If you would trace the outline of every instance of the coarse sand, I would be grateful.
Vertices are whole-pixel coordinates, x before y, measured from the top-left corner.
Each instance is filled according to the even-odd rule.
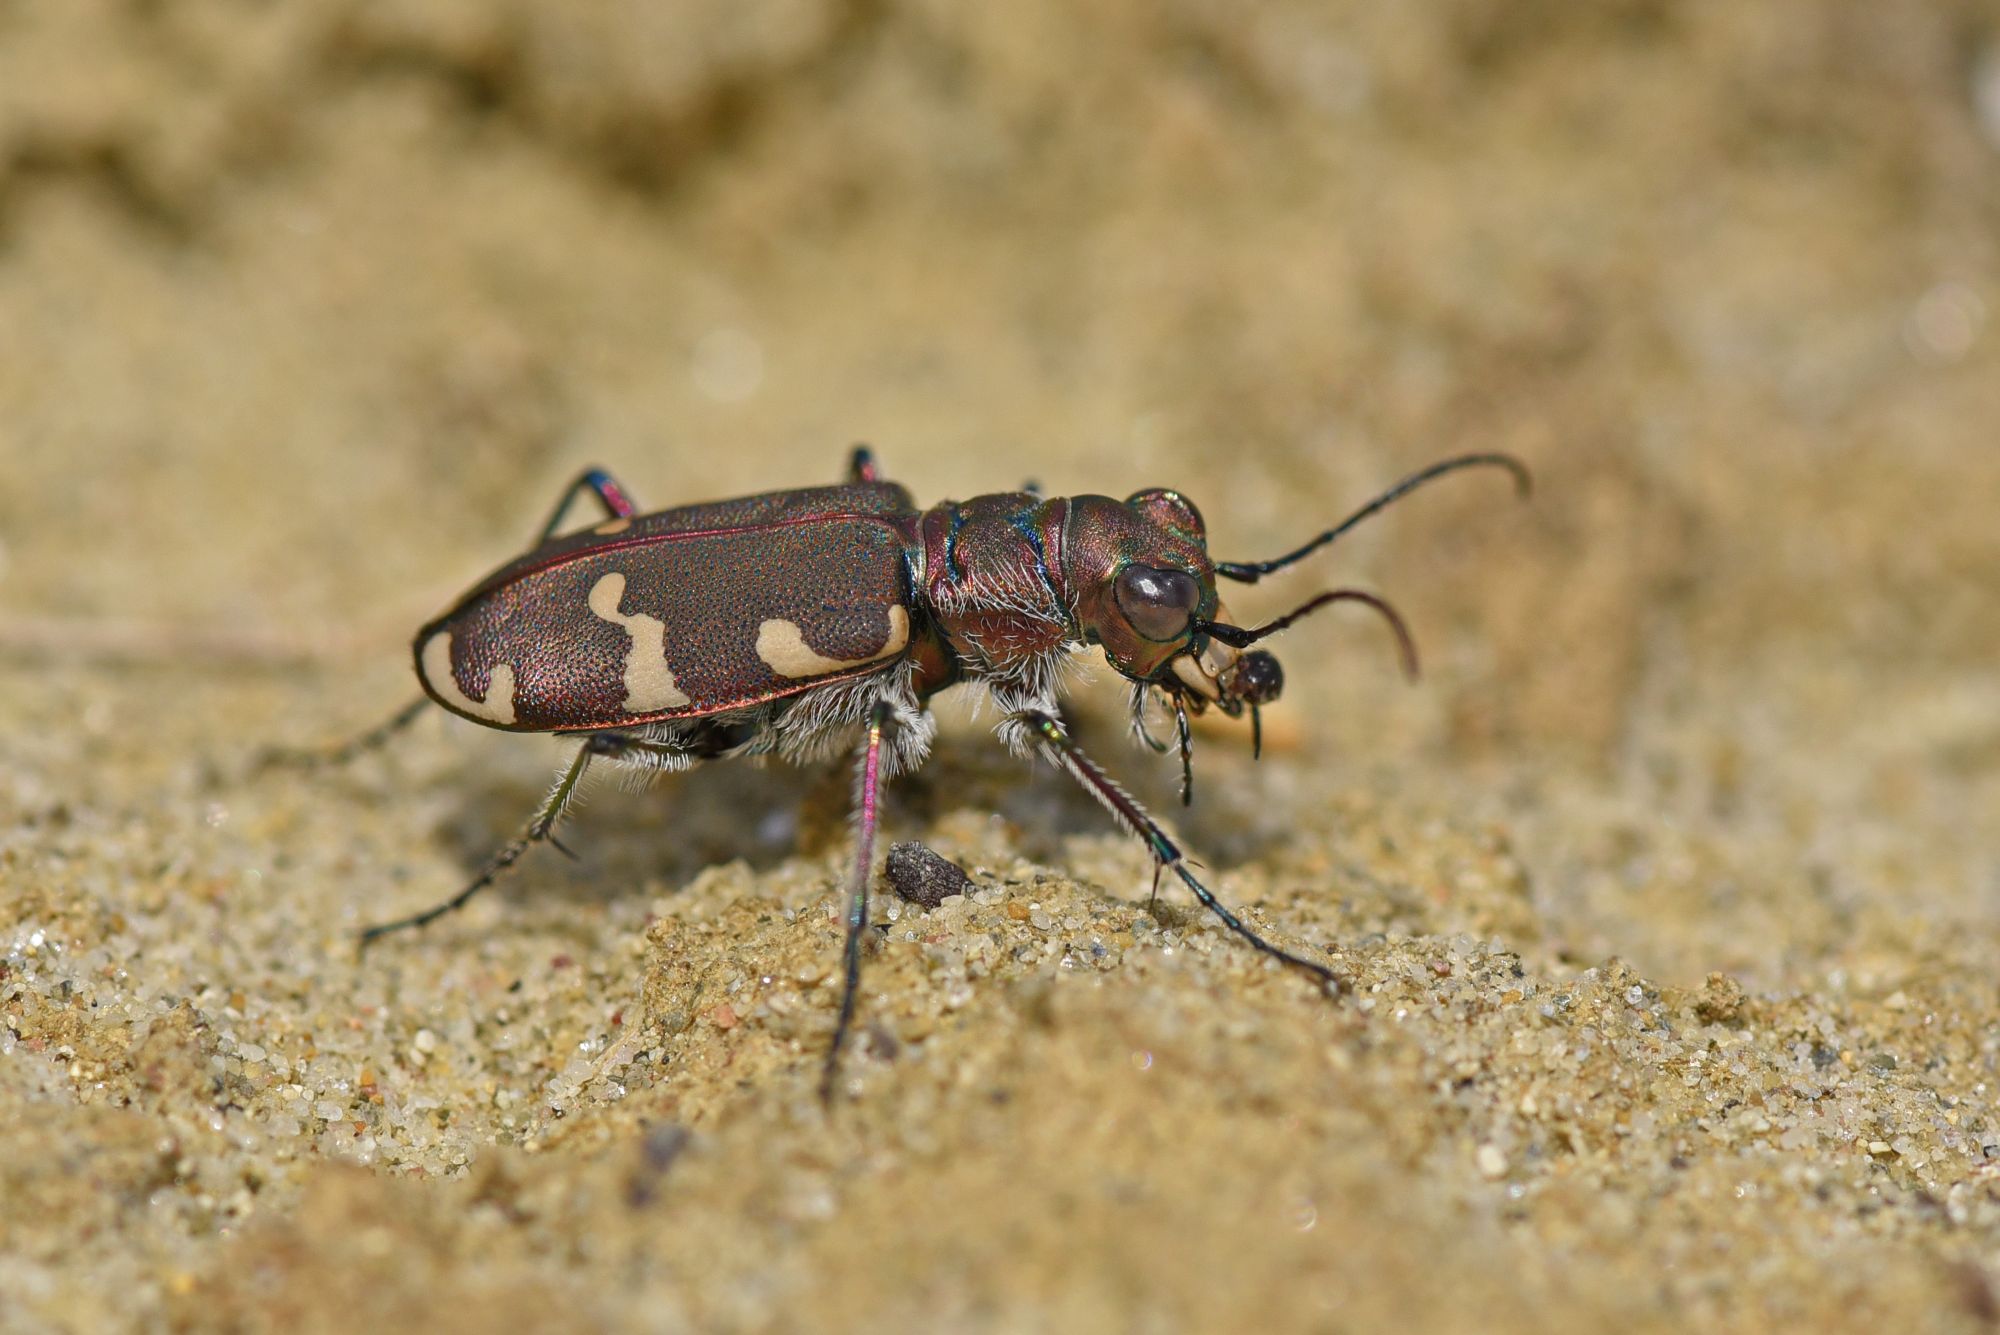
[[[1953,1331],[2000,1325],[2000,329],[2000,12],[1981,0],[1380,4],[867,0],[624,2],[0,3],[0,1329],[64,1330]],[[1450,478],[1230,605],[1259,620],[1340,583],[1393,597],[1425,651],[1415,688],[1364,610],[1331,609],[1274,641],[1288,674],[1255,765],[1242,724],[1197,727],[1194,807],[1178,807],[1176,764],[1130,744],[1123,685],[1101,666],[1071,696],[1081,742],[1170,822],[1227,903],[1351,981],[1340,998],[1249,950],[1169,883],[1151,906],[1147,857],[1057,772],[1011,759],[964,700],[947,700],[933,763],[891,791],[884,840],[919,840],[966,867],[972,888],[929,909],[878,896],[855,1040],[830,1114],[813,1095],[836,1004],[849,773],[716,765],[635,792],[604,782],[566,831],[577,862],[542,851],[459,915],[357,952],[356,931],[448,896],[529,816],[565,749],[431,715],[385,749],[312,774],[257,768],[258,750],[351,736],[411,698],[410,632],[526,541],[576,470],[601,462],[653,506],[833,480],[860,438],[925,503],[1039,482],[1056,494],[1182,488],[1230,560],[1283,552],[1412,467],[1464,449],[1513,450],[1537,473],[1525,505],[1493,474]]]

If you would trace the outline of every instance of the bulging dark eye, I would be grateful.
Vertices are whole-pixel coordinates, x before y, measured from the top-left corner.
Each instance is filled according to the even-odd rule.
[[[1130,565],[1120,572],[1115,583],[1115,597],[1119,608],[1137,633],[1147,639],[1162,642],[1177,639],[1186,633],[1191,617],[1201,601],[1201,587],[1195,577],[1183,571]]]

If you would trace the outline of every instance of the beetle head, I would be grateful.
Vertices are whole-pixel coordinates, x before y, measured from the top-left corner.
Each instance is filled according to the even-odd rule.
[[[1181,494],[1165,488],[1142,489],[1121,503],[1102,496],[1077,497],[1071,504],[1064,570],[1078,626],[1087,639],[1102,646],[1111,665],[1134,682],[1133,725],[1138,736],[1159,751],[1167,749],[1146,731],[1146,703],[1157,691],[1173,708],[1181,758],[1183,803],[1191,798],[1189,717],[1213,704],[1231,716],[1249,712],[1254,755],[1261,741],[1259,706],[1280,696],[1284,674],[1275,656],[1251,646],[1321,608],[1340,602],[1359,602],[1381,614],[1394,632],[1407,675],[1416,677],[1418,657],[1407,627],[1392,607],[1374,594],[1345,588],[1320,593],[1285,615],[1256,627],[1234,626],[1216,594],[1216,576],[1250,584],[1298,562],[1410,492],[1439,477],[1470,467],[1499,467],[1511,473],[1522,495],[1530,484],[1526,467],[1509,455],[1485,453],[1447,459],[1406,477],[1312,540],[1282,557],[1258,562],[1214,562],[1207,554],[1205,528],[1198,510]]]
[[[1193,697],[1196,712],[1213,702],[1234,715],[1244,703],[1264,703],[1277,697],[1283,676],[1273,655],[1260,651],[1247,655],[1210,633],[1210,627],[1231,621],[1216,591],[1215,567],[1206,550],[1205,526],[1197,508],[1178,491],[1149,487],[1120,502],[1104,496],[1073,497],[1064,558],[1069,587],[1076,591],[1076,612],[1084,637],[1100,645],[1112,667],[1129,679]]]

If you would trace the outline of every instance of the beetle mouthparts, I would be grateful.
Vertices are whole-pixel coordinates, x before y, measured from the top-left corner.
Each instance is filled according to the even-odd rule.
[[[1219,680],[1206,672],[1193,654],[1183,654],[1171,660],[1174,673],[1187,688],[1199,696],[1210,701],[1218,701],[1222,698]]]
[[[1210,701],[1219,701],[1228,693],[1230,681],[1241,657],[1238,649],[1212,635],[1200,652],[1183,654],[1171,661],[1176,676],[1194,693]],[[1216,621],[1226,623],[1230,620],[1228,610],[1218,604],[1215,616]]]
[[[1282,692],[1284,678],[1282,668],[1274,655],[1262,650],[1254,650],[1244,654],[1230,685],[1230,693],[1233,697],[1254,707],[1275,701]]]

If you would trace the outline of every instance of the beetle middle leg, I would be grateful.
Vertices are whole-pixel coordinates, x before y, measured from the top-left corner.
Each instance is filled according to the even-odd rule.
[[[880,481],[880,467],[872,448],[865,444],[856,444],[851,450],[845,480],[850,483],[872,483]]]
[[[584,471],[565,489],[549,518],[540,531],[534,545],[541,546],[556,536],[568,511],[579,495],[587,491],[593,494],[605,510],[608,519],[628,519],[638,512],[639,506],[624,487],[604,469],[592,468]]]
[[[1219,900],[1189,871],[1184,853],[1148,813],[1075,744],[1058,718],[1036,709],[1010,714],[1009,719],[1050,761],[1072,777],[1110,811],[1114,818],[1146,843],[1161,871],[1172,871],[1226,927],[1261,952],[1308,973],[1335,990],[1342,988],[1341,978],[1325,966],[1267,941]]]
[[[477,876],[453,897],[415,914],[364,929],[360,940],[364,947],[380,937],[404,929],[421,927],[458,909],[495,882],[537,844],[547,843],[567,853],[553,833],[575,800],[584,774],[594,760],[603,759],[656,771],[686,768],[697,758],[680,747],[626,733],[606,732],[588,736],[568,767],[559,776],[546,799],[518,836],[501,847],[488,861]]]
[[[887,700],[877,702],[871,710],[857,764],[856,783],[856,843],[854,872],[850,889],[843,963],[843,990],[835,1030],[825,1059],[819,1092],[823,1105],[832,1101],[840,1056],[852,1024],[858,996],[862,942],[868,924],[870,887],[874,840],[879,826],[883,739],[895,709]]]

